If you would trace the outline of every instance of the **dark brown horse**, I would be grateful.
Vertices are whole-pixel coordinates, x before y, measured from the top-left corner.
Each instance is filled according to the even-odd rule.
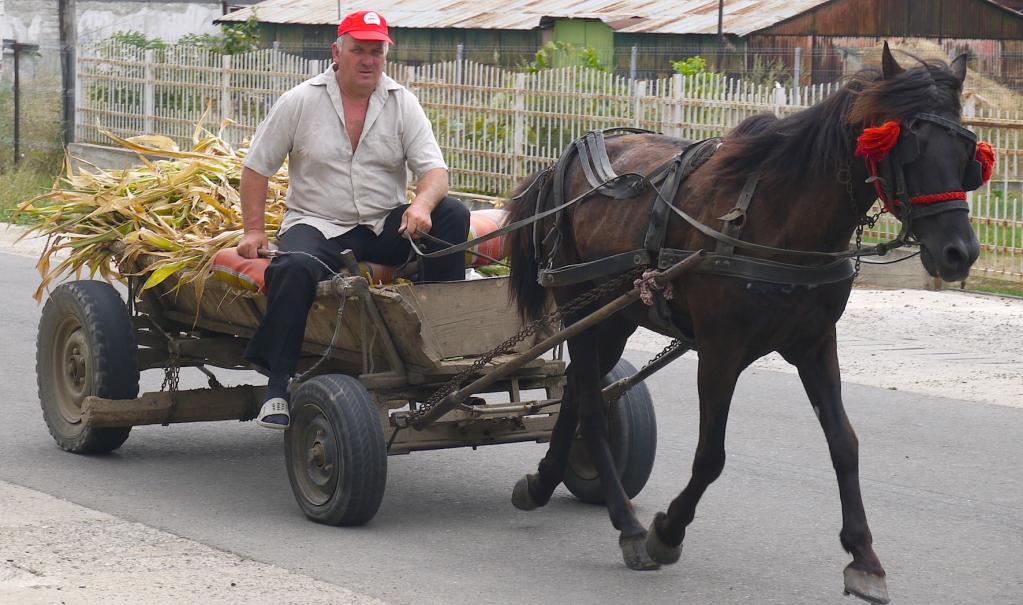
[[[568,341],[571,361],[561,410],[547,453],[536,472],[519,481],[512,501],[524,510],[545,505],[563,478],[567,455],[578,428],[601,477],[606,504],[628,567],[646,570],[677,561],[688,524],[703,493],[721,473],[725,463],[725,435],[730,403],[739,373],[759,358],[776,350],[796,368],[824,432],[839,485],[843,519],[839,541],[854,559],[845,570],[845,590],[872,602],[888,602],[884,568],[874,551],[858,483],[858,441],[843,407],[835,325],[843,312],[852,287],[851,275],[824,283],[796,285],[700,270],[673,282],[674,296],[666,302],[672,330],[655,321],[640,302]],[[741,236],[742,241],[789,250],[845,252],[859,223],[883,190],[893,209],[922,247],[922,262],[929,273],[949,281],[964,280],[980,249],[969,222],[963,191],[977,188],[974,138],[960,126],[960,95],[966,69],[965,56],[951,63],[923,62],[909,69],[901,68],[885,45],[881,70],[861,72],[823,102],[785,119],[766,114],[749,118],[725,136],[719,148],[682,183],[670,203],[714,230],[722,230],[721,217],[733,209],[751,173],[759,177]],[[621,357],[627,338],[640,326],[685,338],[698,353],[699,437],[688,485],[652,523],[649,531],[639,522],[617,475],[608,443],[608,423],[599,383]],[[551,235],[549,224],[516,232],[510,240],[512,294],[522,315],[531,319],[543,314],[550,293],[561,306],[603,280],[546,288],[538,285],[537,274],[554,249],[555,266],[583,263],[642,248],[651,215],[658,203],[650,188],[629,200],[594,195],[567,209]],[[650,133],[608,137],[607,154],[614,172],[648,174],[677,155],[687,142]],[[672,213],[663,247],[680,250],[713,250],[721,243],[682,220]],[[896,124],[887,156],[873,164],[854,154],[866,127]],[[538,187],[533,182],[511,203],[511,221],[525,219],[551,204],[550,186]],[[737,247],[735,254],[804,266],[822,266],[836,259]],[[591,188],[577,160],[564,172],[564,201]],[[605,301],[627,290],[631,284],[605,296]]]

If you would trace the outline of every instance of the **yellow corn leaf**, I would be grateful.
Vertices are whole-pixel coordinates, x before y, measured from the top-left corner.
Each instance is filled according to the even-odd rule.
[[[142,291],[148,289],[160,284],[173,274],[187,266],[187,262],[179,261],[164,265],[153,271],[142,287]]]

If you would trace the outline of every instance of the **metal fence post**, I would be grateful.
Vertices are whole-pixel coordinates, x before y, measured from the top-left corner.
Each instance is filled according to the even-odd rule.
[[[143,93],[143,105],[142,110],[143,114],[144,134],[155,134],[155,128],[154,120],[155,110],[155,80],[153,66],[155,59],[155,51],[151,49],[145,51],[143,70],[144,74]]]
[[[799,88],[801,84],[801,70],[802,48],[797,46],[794,50],[795,56],[794,60],[792,98],[792,105],[801,105],[800,93]]]

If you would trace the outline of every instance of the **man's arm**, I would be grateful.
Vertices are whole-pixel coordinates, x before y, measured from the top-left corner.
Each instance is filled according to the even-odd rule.
[[[448,171],[443,168],[434,168],[421,176],[417,182],[415,192],[415,199],[404,214],[399,229],[399,234],[404,235],[408,233],[417,238],[419,233],[428,233],[432,227],[431,213],[448,193]]]
[[[249,168],[245,167],[242,172],[240,188],[240,200],[243,218],[244,235],[237,249],[239,254],[243,257],[253,259],[258,257],[258,249],[263,248],[268,248],[269,244],[265,229],[265,209],[269,178]]]

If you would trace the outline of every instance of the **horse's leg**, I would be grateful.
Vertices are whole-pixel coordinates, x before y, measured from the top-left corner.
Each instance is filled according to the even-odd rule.
[[[839,487],[843,521],[840,537],[842,547],[854,557],[844,571],[845,591],[873,603],[888,603],[889,599],[886,585],[885,572],[874,550],[861,495],[858,473],[858,440],[845,412],[841,394],[840,372],[834,326],[816,347],[805,348],[786,354],[784,358],[797,367],[802,382],[825,434]]]
[[[602,343],[597,332],[591,330],[569,341],[569,350],[575,371],[569,376],[574,395],[578,401],[579,426],[583,441],[598,472],[604,492],[606,506],[613,526],[620,531],[619,542],[625,564],[632,570],[650,570],[659,567],[647,554],[645,547],[646,531],[636,518],[633,507],[622,486],[610,448],[607,409],[601,392],[600,379],[606,372],[601,372],[602,360],[614,358],[615,363],[621,354],[621,344]]]
[[[523,477],[517,482],[513,491],[512,500],[515,507],[524,510],[531,510],[547,504],[557,486],[562,482],[565,467],[578,424],[578,398],[574,396],[572,381],[568,381],[563,392],[559,412],[552,431],[547,452],[539,464],[537,473],[529,474]],[[573,361],[566,370],[566,375],[572,372]]]
[[[729,409],[738,376],[745,366],[737,354],[738,348],[733,348],[731,352],[724,353],[725,349],[699,351],[698,384],[700,408],[699,436],[690,480],[684,489],[671,503],[666,513],[658,513],[654,519],[647,537],[646,548],[652,559],[662,564],[674,563],[679,560],[686,527],[694,520],[696,506],[709,485],[719,477],[725,464],[725,438]]]
[[[552,431],[547,453],[538,465],[538,472],[521,478],[515,486],[512,501],[515,506],[523,510],[532,510],[546,504],[557,487],[562,482],[570,450],[575,442],[575,436],[578,425],[579,400],[570,380],[565,387],[559,413]],[[622,355],[628,338],[635,326],[620,318],[610,318],[590,330],[601,344],[600,367],[600,376],[604,376],[612,370]],[[574,359],[567,370],[573,372]]]

